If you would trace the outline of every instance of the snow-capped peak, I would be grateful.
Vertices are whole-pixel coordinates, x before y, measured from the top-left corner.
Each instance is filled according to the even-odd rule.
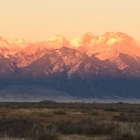
[[[57,35],[45,41],[57,42],[61,44],[67,44],[68,42],[68,38],[67,40],[64,36],[60,35]]]
[[[91,32],[87,32],[87,33],[80,37],[74,38],[70,40],[70,44],[75,47],[86,46],[84,45],[90,44],[91,39],[94,37],[92,33]]]
[[[27,42],[23,39],[8,39],[7,41],[10,43],[18,44],[19,43],[23,43]]]

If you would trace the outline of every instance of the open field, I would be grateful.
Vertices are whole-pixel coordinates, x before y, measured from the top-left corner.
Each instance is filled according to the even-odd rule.
[[[12,103],[0,102],[0,134],[1,140],[61,140],[140,140],[140,105],[137,104],[113,103],[108,104],[94,103],[61,103],[51,102],[29,103]]]

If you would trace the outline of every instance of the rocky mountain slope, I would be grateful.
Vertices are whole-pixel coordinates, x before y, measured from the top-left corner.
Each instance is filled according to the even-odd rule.
[[[61,34],[41,42],[27,42],[24,40],[7,40],[0,37],[0,83],[1,81],[0,90],[0,97],[10,97],[5,95],[8,88],[12,91],[12,87],[23,87],[35,85],[38,90],[42,88],[49,88],[53,89],[59,93],[65,93],[67,97],[71,96],[86,98],[94,97],[107,98],[125,97],[126,98],[140,98],[140,43],[131,37],[126,34],[119,32],[108,32],[100,36],[95,36],[89,32],[82,36],[71,39],[63,37]],[[42,91],[36,93],[31,90],[25,92],[29,97],[32,95],[27,93],[31,93],[38,98],[38,93],[46,98],[48,94],[43,94],[42,95]],[[15,95],[22,94],[19,90],[15,90],[15,88],[13,88]],[[58,96],[63,94],[57,94]],[[45,93],[45,89],[43,92]]]

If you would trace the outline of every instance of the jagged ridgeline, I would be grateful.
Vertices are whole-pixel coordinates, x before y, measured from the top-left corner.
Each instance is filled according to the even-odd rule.
[[[11,40],[0,38],[0,99],[3,100],[24,100],[33,100],[51,99],[68,100],[78,98],[89,98],[93,97],[102,98],[118,98],[122,97],[127,98],[140,98],[140,42],[123,33],[119,32],[108,32],[100,36],[95,36],[90,33],[86,33],[86,34],[80,37],[70,39],[66,38],[61,35],[56,36],[44,41],[31,43],[24,40],[19,40],[15,39]]]

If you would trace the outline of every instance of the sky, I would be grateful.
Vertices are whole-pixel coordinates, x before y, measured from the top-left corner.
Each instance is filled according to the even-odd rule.
[[[59,34],[61,34],[67,37],[71,38],[80,36],[86,33],[86,32],[90,32],[97,36],[105,33],[106,32],[123,32],[140,41],[140,0],[0,0],[0,36],[6,38],[13,38],[24,39],[32,41],[40,41],[45,40]]]

